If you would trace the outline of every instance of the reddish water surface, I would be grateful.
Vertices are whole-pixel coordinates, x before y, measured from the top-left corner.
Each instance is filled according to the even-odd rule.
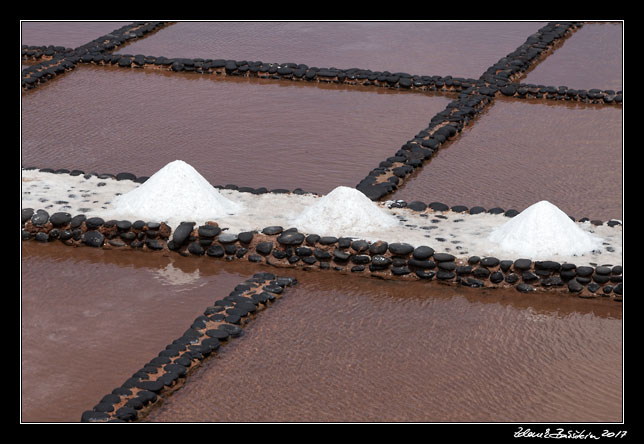
[[[479,421],[620,421],[622,417],[622,336],[621,305],[607,299],[583,300],[564,294],[521,294],[515,291],[456,288],[433,283],[383,281],[325,272],[309,272],[253,266],[203,258],[187,258],[153,253],[98,250],[24,241],[22,265],[22,420],[26,422],[73,422],[185,331],[202,311],[254,272],[265,270],[298,278],[299,283],[248,325],[243,336],[227,345],[188,379],[187,383],[147,417],[147,422],[372,421],[474,422]]]
[[[573,217],[606,220],[623,218],[623,184],[622,109],[613,107],[498,99],[492,106],[485,110],[476,123],[463,131],[460,137],[443,149],[402,187],[392,197],[408,201],[419,200],[424,202],[441,201],[451,206],[456,205],[510,208],[521,210],[541,200],[548,200]]]
[[[617,91],[622,90],[623,80],[623,28],[622,23],[588,23],[578,30],[557,49],[523,78],[520,82],[556,86],[566,86],[577,89],[610,89]]]
[[[256,272],[222,263],[197,263],[181,257],[169,258],[161,255],[136,252],[107,251],[85,248],[75,249],[58,243],[45,245],[26,242],[22,244],[21,347],[21,421],[26,422],[78,422],[83,411],[91,409],[105,395],[121,384],[186,330],[205,308],[225,296],[239,283]]]
[[[25,45],[40,46],[63,46],[69,48],[74,48],[90,42],[99,37],[107,34],[133,22],[97,21],[23,21],[21,24],[21,44]]]
[[[400,92],[364,87],[317,86],[257,79],[225,79],[197,74],[175,74],[138,70],[84,66],[22,97],[22,166],[76,169],[114,174],[125,171],[149,177],[169,162],[179,159],[189,163],[213,184],[292,189],[299,188],[316,193],[327,193],[337,186],[354,186],[379,162],[392,155],[408,140],[426,126],[431,118],[451,101],[454,97],[410,92]]]
[[[622,417],[622,368],[621,309],[604,300],[587,306],[568,295],[521,295],[515,291],[488,291],[412,283],[383,282],[322,273],[296,274],[300,283],[247,328],[246,335],[206,363],[188,380],[187,384],[146,419],[152,422],[355,422],[408,421],[431,422],[621,421]]]
[[[273,63],[294,63],[320,67],[356,68],[424,75],[435,75],[472,78],[477,78],[490,66],[525,42],[528,36],[544,26],[544,22],[340,22],[276,22],[182,22],[174,24],[153,36],[122,47],[118,52],[124,54],[140,54],[156,56],[245,60]]]

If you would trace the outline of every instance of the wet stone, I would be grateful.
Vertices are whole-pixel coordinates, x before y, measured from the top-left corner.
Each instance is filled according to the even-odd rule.
[[[223,247],[219,245],[212,245],[206,250],[206,254],[211,257],[215,257],[219,258],[224,256],[225,252]]]
[[[91,230],[84,233],[82,237],[82,242],[87,245],[93,247],[102,247],[104,240],[104,236],[100,232]]]

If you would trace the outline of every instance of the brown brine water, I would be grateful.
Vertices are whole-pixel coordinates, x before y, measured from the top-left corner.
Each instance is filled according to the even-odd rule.
[[[322,68],[336,67],[342,69],[357,68],[375,71],[406,72],[410,74],[477,78],[491,65],[514,50],[547,23],[530,21],[520,22],[428,22],[408,21],[402,22],[374,21],[370,22],[330,21],[298,22],[197,22],[178,22],[151,37],[128,44],[116,52],[123,54],[141,54],[155,56],[261,61],[267,63],[293,63]]]
[[[599,89],[621,91],[623,83],[623,27],[621,23],[587,23],[566,40],[550,55],[528,72],[526,76],[519,81],[523,83],[541,84],[551,86],[565,86],[575,89]]]
[[[90,42],[99,37],[108,34],[121,27],[132,23],[133,22],[101,21],[23,21],[21,24],[21,44],[33,46],[62,46],[68,48],[75,48]]]
[[[77,421],[83,411],[91,408],[187,329],[204,308],[228,294],[235,285],[260,270],[296,277],[299,283],[246,327],[244,335],[228,344],[190,376],[183,387],[152,412],[147,421],[161,422],[368,421],[474,422],[483,421],[620,421],[622,417],[622,334],[621,305],[605,299],[583,300],[564,294],[523,295],[513,290],[464,289],[424,282],[393,282],[322,272],[253,267],[206,258],[168,257],[155,253],[76,249],[58,244],[23,243],[22,332],[22,421]]]
[[[83,411],[91,409],[104,396],[120,385],[185,331],[207,306],[224,297],[239,283],[251,276],[255,271],[234,266],[224,267],[222,263],[201,263],[184,258],[178,263],[172,258],[129,251],[108,251],[86,248],[71,248],[59,243],[45,245],[27,242],[22,244],[21,305],[21,420],[25,422],[78,422]]]
[[[419,200],[425,202],[439,201],[449,205],[482,206],[487,209],[497,207],[522,210],[541,200],[547,200],[575,218],[587,217],[600,220],[623,219],[622,109],[618,107],[557,103],[535,100],[524,100],[498,99],[479,116],[477,122],[464,130],[458,138],[445,146],[421,169],[416,172],[390,198],[409,201]]]

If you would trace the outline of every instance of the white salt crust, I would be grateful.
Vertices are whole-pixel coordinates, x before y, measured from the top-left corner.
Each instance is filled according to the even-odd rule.
[[[307,212],[316,207],[332,211],[336,209],[330,202],[324,203],[324,196],[268,193],[257,195],[229,190],[217,190],[220,196],[241,206],[237,210],[213,217],[208,216],[200,210],[186,217],[156,218],[154,214],[137,211],[128,217],[114,205],[118,196],[143,188],[143,184],[127,180],[99,179],[94,176],[86,179],[82,176],[46,173],[35,170],[22,170],[22,208],[44,209],[51,214],[60,211],[73,215],[84,214],[88,217],[101,217],[106,220],[114,219],[141,220],[149,222],[166,222],[175,229],[180,221],[192,221],[200,225],[211,220],[234,233],[245,231],[261,231],[265,226],[279,225],[285,228],[295,227],[303,233],[358,238],[370,241],[405,242],[415,246],[428,245],[438,252],[448,252],[460,259],[475,255],[483,257],[488,256],[511,260],[522,258],[542,260],[532,255],[538,243],[550,243],[547,239],[539,238],[539,228],[526,223],[521,229],[532,233],[532,240],[527,241],[530,248],[513,253],[500,239],[489,240],[493,232],[511,234],[515,229],[501,227],[522,215],[510,219],[502,215],[483,213],[473,215],[448,211],[419,213],[403,208],[387,208],[386,204],[369,201],[371,207],[390,217],[377,217],[367,223],[355,222],[348,235],[346,222],[363,220],[355,215],[345,215],[334,221],[322,217],[307,229],[296,224],[299,218],[304,219]],[[622,265],[622,227],[595,226],[587,222],[582,223],[569,221],[580,231],[602,240],[596,250],[582,254],[568,251],[555,253],[547,259],[579,265],[598,264]],[[192,200],[194,196],[184,193],[176,193],[174,199]],[[551,213],[547,218],[548,226],[561,221]],[[395,218],[395,226],[383,226],[381,222]],[[336,204],[348,211],[352,207],[344,202]],[[570,234],[573,230],[566,220],[567,227],[562,232]]]

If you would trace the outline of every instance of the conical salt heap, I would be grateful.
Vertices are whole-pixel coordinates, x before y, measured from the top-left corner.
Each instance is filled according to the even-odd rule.
[[[393,227],[399,225],[398,220],[393,216],[387,213],[361,192],[353,188],[341,186],[336,188],[326,195],[320,198],[291,222],[299,229],[312,233],[323,235],[346,236],[355,236],[365,232],[376,231]]]
[[[139,218],[146,221],[167,222],[170,226],[175,227],[182,221],[190,221],[203,222],[236,212],[242,208],[241,204],[231,201],[225,197],[191,166],[182,160],[176,160],[163,167],[137,188],[119,197],[114,200],[114,212],[124,217]]]
[[[548,259],[558,255],[565,256],[576,256],[585,254],[601,246],[602,240],[583,230],[556,206],[545,200],[534,204],[501,226],[491,232],[488,239],[496,244],[505,251],[515,253],[523,257],[535,259]]]

